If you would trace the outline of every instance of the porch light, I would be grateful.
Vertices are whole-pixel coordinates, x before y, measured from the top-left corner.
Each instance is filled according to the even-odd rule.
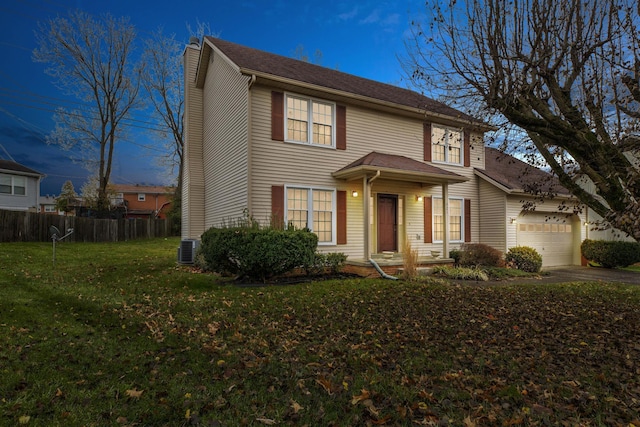
[[[421,195],[416,195],[416,201],[421,202],[423,201],[423,196]]]
[[[358,191],[354,190],[353,192],[352,190],[352,197],[357,198],[358,196]]]

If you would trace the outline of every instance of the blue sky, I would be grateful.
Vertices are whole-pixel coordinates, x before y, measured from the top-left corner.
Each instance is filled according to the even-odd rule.
[[[0,4],[0,54],[3,59],[0,66],[0,158],[14,160],[47,175],[42,183],[41,194],[58,194],[65,180],[72,180],[78,193],[88,174],[82,165],[72,162],[73,153],[45,144],[45,137],[54,128],[53,111],[59,106],[73,106],[74,99],[65,96],[44,72],[45,64],[32,62],[32,52],[36,45],[37,23],[78,8],[96,16],[108,12],[115,16],[128,16],[142,38],[162,25],[166,33],[174,33],[178,39],[188,40],[188,25],[195,29],[198,22],[208,24],[213,35],[240,44],[286,56],[293,56],[297,46],[302,45],[311,58],[317,49],[323,53],[321,65],[382,82],[404,86],[402,69],[397,58],[406,52],[404,43],[410,36],[410,22],[424,14],[424,2],[417,0],[378,1],[300,1],[282,0],[194,1],[102,0],[10,0]],[[131,129],[130,140],[118,144],[111,179],[113,183],[144,184],[171,184],[173,177],[157,164],[157,152],[143,147],[154,145],[154,135],[140,128]]]

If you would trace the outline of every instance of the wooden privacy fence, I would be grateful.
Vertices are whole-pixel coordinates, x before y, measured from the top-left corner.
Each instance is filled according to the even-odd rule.
[[[171,220],[157,219],[99,219],[26,212],[0,210],[0,242],[51,241],[50,227],[54,226],[59,229],[61,236],[67,234],[67,230],[71,228],[75,231],[65,239],[66,241],[85,242],[113,242],[140,239],[173,236]]]

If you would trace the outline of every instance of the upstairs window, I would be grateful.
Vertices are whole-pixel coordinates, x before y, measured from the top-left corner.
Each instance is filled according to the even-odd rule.
[[[146,200],[146,195],[143,193],[139,193],[138,196],[138,201],[143,202]]]
[[[26,195],[26,177],[22,176],[17,176],[4,174],[0,174],[0,194],[19,195]]]
[[[433,125],[432,128],[431,142],[432,150],[432,160],[438,162],[456,164],[462,164],[463,131],[459,129],[437,126]]]
[[[292,142],[297,142],[301,143],[331,147],[335,147],[335,104],[304,97],[288,95],[286,97],[286,140]]]

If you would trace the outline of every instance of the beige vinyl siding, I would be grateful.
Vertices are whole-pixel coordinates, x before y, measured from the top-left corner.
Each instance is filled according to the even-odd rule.
[[[212,54],[204,86],[204,128],[203,159],[205,166],[205,228],[221,225],[223,222],[239,218],[243,215],[243,211],[248,205],[248,77],[241,74],[215,52]]]
[[[506,194],[489,183],[482,179],[478,179],[479,187],[480,232],[479,237],[479,241],[503,252],[507,251],[507,240],[506,235],[508,229],[515,231],[515,225],[510,222],[506,212]]]
[[[372,151],[401,155],[421,161],[423,157],[423,122],[363,108],[348,104],[346,113],[347,151],[271,140],[271,88],[254,84],[251,90],[251,179],[250,190],[252,206],[251,214],[260,221],[269,221],[271,206],[271,185],[298,185],[328,187],[347,191],[347,245],[321,246],[319,250],[343,252],[353,258],[362,258],[364,254],[364,207],[362,180],[348,181],[334,179],[331,174]],[[400,233],[399,249],[404,235],[410,236],[413,247],[423,254],[439,245],[424,245],[423,204],[415,201],[416,194],[441,194],[440,186],[431,187],[409,182],[387,181],[381,179],[374,182],[371,192],[396,194],[403,198],[404,208],[404,231]],[[472,168],[437,165],[469,178],[469,182],[449,186],[450,196],[472,199],[472,241],[478,241],[479,223],[477,196],[477,187],[474,181],[473,167],[484,166],[483,148],[481,144],[471,151]],[[375,252],[375,233],[372,233],[371,245]],[[352,197],[352,190],[358,190],[359,198]]]
[[[185,121],[184,126],[185,144],[183,156],[182,218],[181,234],[183,239],[194,238],[199,238],[204,230],[204,172],[202,158],[202,132],[203,118],[202,91],[196,87],[195,78],[200,49],[191,45],[186,48],[184,53],[185,85]]]

